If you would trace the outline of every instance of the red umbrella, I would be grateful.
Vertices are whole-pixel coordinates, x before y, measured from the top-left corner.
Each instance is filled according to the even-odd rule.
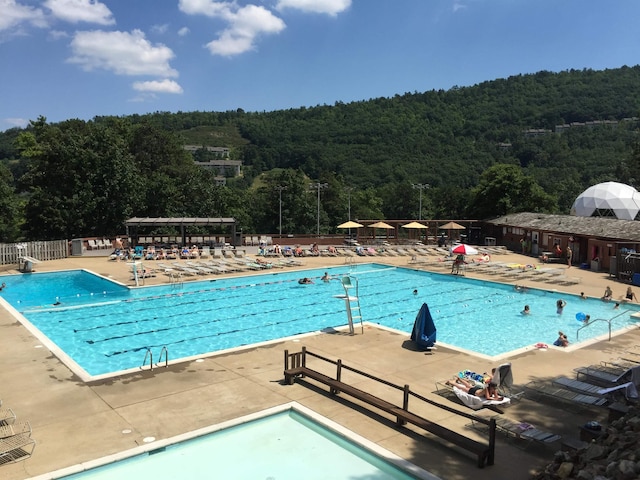
[[[452,249],[452,253],[456,254],[469,255],[475,255],[479,253],[477,249],[471,246],[465,244],[461,244]]]

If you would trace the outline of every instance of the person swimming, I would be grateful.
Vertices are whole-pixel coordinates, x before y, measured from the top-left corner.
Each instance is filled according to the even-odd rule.
[[[413,290],[413,295],[418,295],[418,290],[416,289]]]
[[[529,305],[525,305],[523,311],[520,313],[524,315],[529,315],[531,313]]]
[[[329,276],[328,272],[325,272],[321,279],[324,282],[329,282],[331,279],[330,274]]]
[[[314,283],[310,278],[306,277],[299,279],[298,282],[300,284],[312,284]]]
[[[566,302],[564,300],[560,299],[556,302],[557,312],[557,314],[562,314],[563,312],[564,307],[566,306]]]

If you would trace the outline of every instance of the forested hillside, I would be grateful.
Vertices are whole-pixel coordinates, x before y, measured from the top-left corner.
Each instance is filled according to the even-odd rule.
[[[640,150],[638,146],[638,119],[640,115],[640,66],[601,71],[585,70],[521,75],[463,88],[405,94],[371,100],[269,112],[161,112],[117,118],[97,117],[88,122],[73,120],[50,125],[42,118],[26,129],[13,129],[0,133],[0,159],[6,168],[0,177],[0,200],[10,213],[0,227],[0,242],[42,234],[48,238],[119,233],[126,216],[235,216],[245,232],[277,232],[279,206],[283,213],[283,232],[315,232],[317,217],[317,190],[309,189],[310,183],[328,184],[321,192],[321,231],[328,232],[347,218],[350,205],[352,218],[484,218],[515,211],[542,211],[567,213],[575,197],[593,183],[612,180],[640,186]],[[243,161],[243,177],[229,180],[226,187],[214,187],[212,174],[194,170],[190,155],[181,150],[182,143],[231,148],[231,158]],[[429,189],[412,189],[412,184],[429,184]],[[422,212],[418,212],[420,192],[422,196]]]

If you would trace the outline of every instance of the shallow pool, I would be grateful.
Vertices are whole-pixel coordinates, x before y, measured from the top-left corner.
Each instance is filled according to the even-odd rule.
[[[66,476],[53,476],[69,480],[133,479],[137,478],[158,480],[169,479],[270,479],[274,480],[325,479],[345,480],[358,478],[376,480],[391,479],[406,480],[419,478],[431,480],[438,480],[435,476],[407,462],[342,428],[340,434],[319,421],[292,409],[248,421],[240,419],[233,422],[238,424],[187,440],[179,441],[172,439],[151,444],[141,454],[135,450],[118,455],[124,458],[114,462],[114,458],[94,461],[103,465]],[[78,465],[77,470],[84,468]]]
[[[591,314],[592,324],[580,331],[579,340],[584,341],[608,333],[608,323],[597,319],[611,319],[613,331],[635,322],[629,314],[638,311],[637,305],[625,305],[613,311],[613,304],[594,299],[582,300],[576,296],[535,289],[517,293],[510,285],[372,264],[361,264],[356,266],[265,274],[172,285],[129,289],[83,271],[8,276],[3,279],[8,286],[1,295],[90,375],[98,375],[140,367],[148,351],[153,353],[155,362],[164,346],[173,360],[345,325],[347,318],[344,302],[334,297],[344,293],[339,277],[349,274],[358,280],[360,301],[364,320],[409,333],[422,303],[428,303],[436,325],[437,341],[494,357],[539,342],[551,344],[562,329],[573,343],[582,324],[576,320],[576,313]],[[556,302],[560,297],[568,303],[561,315],[556,313]],[[315,284],[301,286],[297,281],[302,276],[313,277]],[[326,284],[319,280],[326,270],[336,279]],[[525,303],[529,304],[532,314],[521,315]]]

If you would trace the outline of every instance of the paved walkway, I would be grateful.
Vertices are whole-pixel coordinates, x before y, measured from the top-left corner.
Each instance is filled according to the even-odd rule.
[[[444,445],[429,435],[411,434],[410,429],[398,430],[386,418],[329,397],[326,392],[298,385],[281,385],[284,349],[297,352],[303,344],[312,351],[399,384],[405,384],[426,397],[470,412],[457,404],[434,393],[435,383],[466,367],[488,372],[494,364],[467,354],[441,347],[432,354],[412,350],[407,335],[370,326],[361,334],[350,336],[343,333],[323,334],[207,358],[202,362],[188,362],[87,384],[81,381],[4,309],[0,309],[0,397],[20,418],[30,421],[38,444],[32,458],[16,464],[0,466],[1,476],[6,480],[23,479],[134,447],[143,443],[145,437],[165,438],[296,400],[306,406],[445,479],[525,479],[535,469],[549,462],[553,451],[533,447],[523,450],[499,437],[495,466],[479,470],[468,453]],[[558,375],[572,375],[572,368],[616,357],[617,353],[640,343],[640,330],[634,329],[623,335],[579,349],[530,350],[511,358],[516,384],[524,384],[532,380],[547,381]],[[506,416],[531,423],[567,436],[578,437],[578,426],[590,420],[606,421],[606,410],[568,411],[555,405],[526,398],[506,409]],[[79,257],[38,264],[38,271],[83,268],[132,285],[127,265],[100,257]],[[579,285],[555,289],[575,293],[584,292],[589,296],[601,296],[606,285],[611,285],[617,297],[627,288],[609,279],[607,274],[572,268],[569,275],[582,278]],[[430,407],[422,413],[429,418],[470,435],[476,435],[455,415]],[[306,267],[344,264],[344,258],[306,258]],[[492,260],[524,264],[532,263],[532,258],[512,254],[497,257]],[[407,265],[408,257],[374,259],[397,265]],[[167,277],[160,275],[147,282],[167,282]],[[540,283],[519,281],[532,287],[540,287]],[[477,271],[469,271],[468,276],[481,276]]]

